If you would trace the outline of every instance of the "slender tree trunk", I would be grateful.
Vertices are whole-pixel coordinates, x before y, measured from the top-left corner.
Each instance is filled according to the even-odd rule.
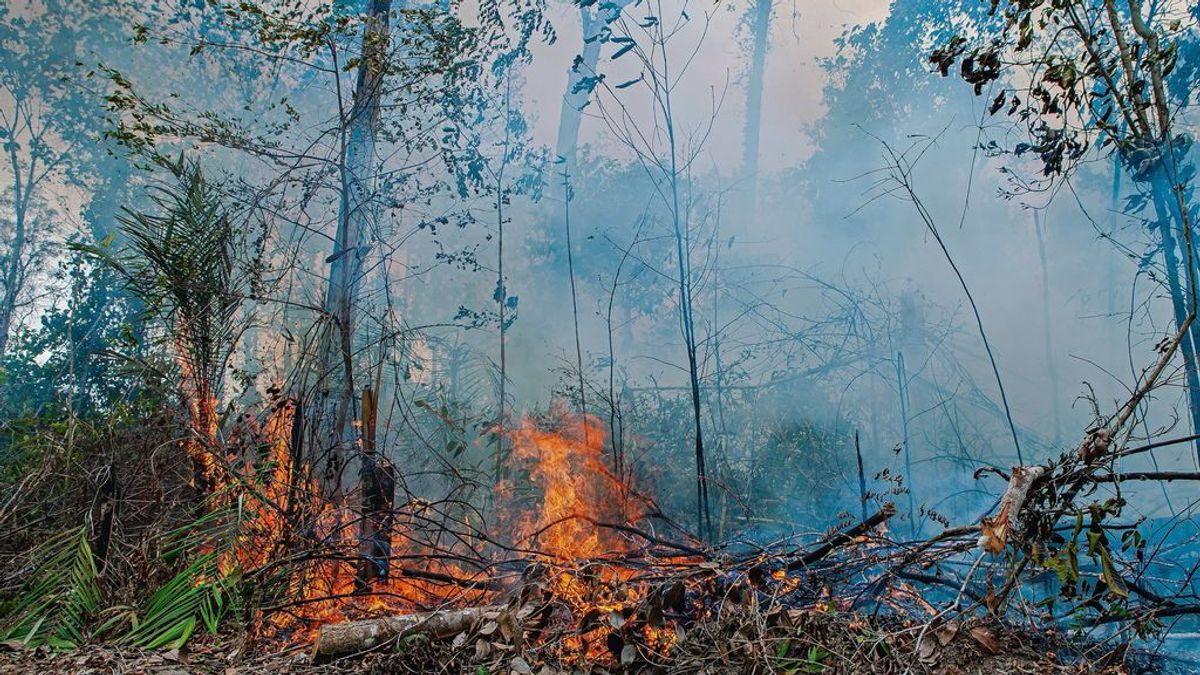
[[[753,11],[753,43],[746,92],[746,114],[743,141],[742,175],[744,198],[744,213],[752,218],[756,207],[759,164],[759,158],[765,65],[768,47],[773,0],[755,0]]]
[[[383,83],[387,61],[391,0],[370,0],[362,42],[362,57],[358,67],[352,105],[345,127],[340,167],[341,201],[333,252],[329,257],[330,269],[324,305],[326,324],[319,354],[316,419],[309,419],[316,443],[310,450],[322,465],[321,472],[327,492],[333,496],[341,496],[343,475],[349,459],[348,454],[357,439],[350,423],[355,393],[353,366],[353,346],[355,331],[354,306],[362,280],[363,262],[377,177],[375,150]]]
[[[18,300],[24,285],[24,267],[28,237],[29,198],[35,185],[33,177],[37,164],[31,164],[28,173],[28,184],[24,182],[17,154],[17,143],[9,143],[8,147],[12,173],[12,189],[14,216],[14,231],[6,251],[7,257],[3,271],[3,293],[0,297],[0,357],[6,353]]]
[[[8,258],[3,272],[4,278],[3,294],[0,298],[0,357],[6,353],[19,293],[22,289],[22,263],[27,236],[26,231],[26,216],[24,208],[18,207],[13,237],[7,251]]]
[[[719,310],[720,270],[720,245],[718,241],[713,254],[713,269],[712,322],[714,327],[713,344],[715,392],[715,405],[716,411],[714,422],[717,432],[717,441],[716,456],[719,469],[728,470],[728,457],[737,450],[730,452],[728,445],[732,437],[729,433],[724,406],[725,391],[724,386],[724,369],[722,361]],[[721,494],[717,533],[717,541],[724,540],[729,497],[726,490]],[[719,239],[719,227],[714,233],[714,240]]]
[[[581,342],[576,279],[574,271],[574,262],[570,213],[570,202],[572,195],[570,184],[570,173],[564,173],[563,182],[565,239],[571,300],[579,394],[579,408],[585,421],[587,415],[585,383]],[[588,436],[588,426],[584,420],[582,427],[585,444],[589,441]]]
[[[903,455],[908,493],[908,512],[910,523],[910,534],[915,538],[918,529],[915,492],[910,450],[909,419],[909,394],[907,373],[903,353],[897,351],[896,360],[896,369],[899,400],[901,411]]]
[[[685,343],[692,405],[697,486],[697,518],[698,530],[703,538],[711,537],[713,530],[708,488],[705,449],[702,422],[702,402],[693,311],[692,284],[690,269],[690,256],[686,239],[688,226],[681,205],[679,183],[678,150],[672,106],[670,73],[665,48],[662,48],[662,81],[668,84],[662,88],[663,121],[667,134],[669,153],[669,172],[670,204],[677,259],[681,327]],[[665,45],[662,24],[658,24],[658,44]]]
[[[1054,429],[1054,441],[1057,446],[1062,443],[1062,425],[1060,407],[1059,383],[1053,351],[1053,343],[1051,321],[1049,268],[1045,243],[1044,226],[1040,209],[1033,212],[1041,275],[1042,291],[1042,307],[1044,350],[1044,355],[1050,387],[1051,406]]]
[[[867,504],[868,498],[864,464],[860,442],[859,433],[856,429],[854,436],[854,441],[857,464],[857,472],[859,492],[859,498],[862,516],[862,520],[866,520],[868,516]]]
[[[1185,265],[1176,259],[1176,242],[1173,230],[1173,221],[1172,212],[1156,180],[1152,188],[1152,198],[1155,209],[1163,256],[1165,272],[1174,316],[1177,327],[1183,325],[1189,313],[1189,298],[1193,297],[1194,289],[1190,288],[1190,280],[1192,275],[1185,272],[1185,277],[1189,280],[1188,289],[1184,287],[1179,278],[1180,269]],[[1188,405],[1193,432],[1200,431],[1200,374],[1197,369],[1195,335],[1193,330],[1189,330],[1189,334],[1181,341],[1180,348],[1184,362]],[[1200,441],[1196,442],[1196,452],[1200,457]]]
[[[498,304],[499,334],[499,369],[497,427],[494,476],[497,483],[501,478],[505,458],[507,375],[507,346],[506,341],[508,324],[507,309],[508,296],[504,271],[504,228],[505,224],[504,207],[507,196],[504,187],[504,175],[508,164],[511,127],[509,116],[511,112],[511,77],[506,75],[505,108],[505,129],[500,166],[496,176],[497,250],[497,279],[494,297]]]

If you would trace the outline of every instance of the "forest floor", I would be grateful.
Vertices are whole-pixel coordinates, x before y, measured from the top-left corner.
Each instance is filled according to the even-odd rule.
[[[1197,673],[1197,663],[1138,652],[1114,651],[1101,644],[1075,645],[1056,636],[1003,628],[993,624],[952,622],[925,632],[925,639],[918,639],[921,626],[877,617],[869,628],[864,617],[820,613],[820,621],[805,621],[801,629],[787,638],[758,636],[755,640],[728,626],[699,626],[665,658],[644,657],[620,667],[611,657],[580,661],[565,650],[547,651],[545,647],[526,649],[489,642],[490,650],[479,646],[488,639],[474,633],[452,640],[409,639],[388,649],[324,664],[313,664],[304,646],[258,656],[237,658],[231,645],[194,640],[185,652],[125,650],[99,643],[68,652],[46,648],[22,649],[12,644],[0,645],[0,673],[179,675],[196,673],[234,675],[289,673],[337,675],[348,673],[391,675],[423,673],[473,673],[479,675],[548,675],[562,673],[647,673],[660,674],[779,673],[797,675],[804,673],[982,675],[1021,673]]]

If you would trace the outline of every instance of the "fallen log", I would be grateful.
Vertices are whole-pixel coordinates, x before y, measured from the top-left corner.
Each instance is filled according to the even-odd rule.
[[[458,609],[451,609],[392,616],[342,623],[325,625],[320,628],[312,649],[312,662],[317,663],[339,657],[371,650],[389,641],[416,634],[422,634],[437,638],[446,638],[466,631],[485,620],[496,619],[504,609],[504,605],[488,605]]]

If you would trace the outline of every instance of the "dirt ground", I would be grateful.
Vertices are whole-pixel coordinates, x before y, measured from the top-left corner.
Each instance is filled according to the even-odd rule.
[[[928,673],[934,675],[1006,675],[1016,673],[1200,673],[1200,663],[1104,647],[1061,644],[1053,636],[998,629],[994,626],[951,623],[926,631],[918,642],[919,628],[892,626],[890,631],[848,631],[844,620],[823,620],[821,625],[805,625],[789,637],[748,636],[727,626],[699,628],[667,658],[648,657],[617,666],[617,658],[605,663],[583,663],[561,650],[550,650],[543,646],[525,649],[488,642],[489,649],[480,648],[486,637],[475,634],[446,642],[412,638],[371,653],[320,665],[311,663],[306,648],[298,647],[275,653],[238,659],[229,643],[194,644],[185,652],[170,650],[147,652],[124,650],[103,645],[88,645],[68,653],[43,648],[28,650],[13,644],[0,645],[0,673],[62,675],[188,675],[192,674],[247,675],[291,673],[339,675],[345,673],[403,674],[434,673],[488,675],[556,675],[561,673],[626,674],[715,674],[727,673],[800,675],[808,673],[849,674]]]

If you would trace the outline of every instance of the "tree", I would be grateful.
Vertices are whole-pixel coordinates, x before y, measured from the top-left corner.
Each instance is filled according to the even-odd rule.
[[[747,16],[752,32],[752,47],[747,75],[745,123],[743,137],[742,180],[746,183],[743,187],[748,214],[753,216],[757,198],[762,110],[766,56],[768,50],[773,0],[755,0]]]
[[[101,109],[78,84],[76,63],[96,44],[104,30],[112,28],[111,15],[103,8],[71,9],[55,1],[45,3],[7,4],[0,8],[0,61],[6,65],[0,71],[0,146],[4,150],[0,174],[5,184],[0,203],[8,213],[0,227],[0,356],[5,353],[14,330],[23,323],[23,312],[44,298],[50,278],[38,275],[52,266],[54,248],[69,231],[60,208],[61,186],[82,187],[93,175],[91,162],[103,155],[104,147],[94,142]]]
[[[328,258],[329,272],[324,301],[323,327],[316,372],[321,383],[312,411],[307,416],[315,443],[327,458],[325,475],[332,494],[340,494],[343,469],[357,436],[350,426],[355,389],[354,365],[355,307],[362,281],[363,267],[373,216],[378,179],[378,158],[375,151],[380,120],[380,108],[388,65],[391,0],[371,0],[364,22],[361,51],[356,68],[356,81],[350,110],[343,117],[340,113],[337,168],[340,187],[339,208],[332,252]],[[375,476],[371,469],[364,467],[364,476]]]
[[[581,0],[579,5],[583,46],[582,51],[574,59],[568,73],[568,81],[560,112],[555,151],[564,163],[564,172],[568,177],[576,176],[578,148],[583,111],[591,102],[590,96],[594,88],[596,79],[600,76],[599,68],[602,46],[608,42],[611,23],[616,20],[630,0],[621,0],[599,4],[592,0]]]
[[[238,233],[217,187],[206,180],[198,164],[181,159],[165,166],[172,178],[152,191],[153,210],[128,211],[118,219],[129,242],[125,251],[115,257],[100,249],[92,249],[124,277],[132,293],[141,300],[149,319],[156,323],[156,337],[173,358],[179,374],[179,396],[189,414],[190,438],[186,446],[193,464],[193,484],[202,491],[213,488],[222,469],[218,438],[221,419],[218,409],[229,360],[242,333],[241,306],[247,279],[236,264]]]
[[[705,443],[700,343],[695,307],[699,295],[698,282],[704,272],[693,267],[693,205],[689,191],[693,165],[716,116],[716,110],[689,135],[676,111],[672,91],[688,67],[674,63],[673,43],[692,19],[684,9],[675,16],[665,15],[660,1],[649,8],[652,14],[635,20],[623,13],[614,14],[601,39],[620,46],[611,58],[615,60],[629,54],[641,70],[635,79],[610,85],[603,74],[590,74],[580,85],[588,92],[599,91],[605,94],[601,114],[613,134],[634,153],[637,161],[651,181],[662,208],[674,265],[673,276],[677,301],[679,324],[686,360],[687,389],[690,401],[692,443],[696,474],[696,510],[697,528],[703,538],[714,534],[710,504],[708,460]],[[639,120],[622,101],[621,91],[639,85],[649,96],[653,122],[648,124]]]
[[[1141,0],[1088,2],[1073,0],[1062,2],[993,2],[993,17],[976,36],[955,35],[931,53],[929,60],[945,77],[957,62],[962,79],[980,96],[987,87],[999,88],[988,109],[993,115],[1003,110],[1023,128],[1029,140],[998,151],[1020,159],[1027,155],[1040,165],[1039,175],[1023,180],[1019,187],[1026,192],[1046,191],[1071,177],[1076,167],[1092,156],[1115,154],[1139,191],[1126,201],[1126,210],[1134,214],[1149,207],[1175,324],[1184,334],[1179,346],[1186,376],[1188,406],[1194,430],[1200,428],[1200,379],[1196,358],[1200,351],[1200,331],[1193,320],[1196,310],[1196,261],[1192,245],[1191,198],[1195,170],[1187,156],[1193,139],[1178,131],[1177,121],[1191,102],[1191,82],[1171,86],[1170,78],[1179,58],[1179,42],[1169,36],[1195,35],[1196,17],[1182,8],[1160,7],[1151,18],[1144,16]]]

